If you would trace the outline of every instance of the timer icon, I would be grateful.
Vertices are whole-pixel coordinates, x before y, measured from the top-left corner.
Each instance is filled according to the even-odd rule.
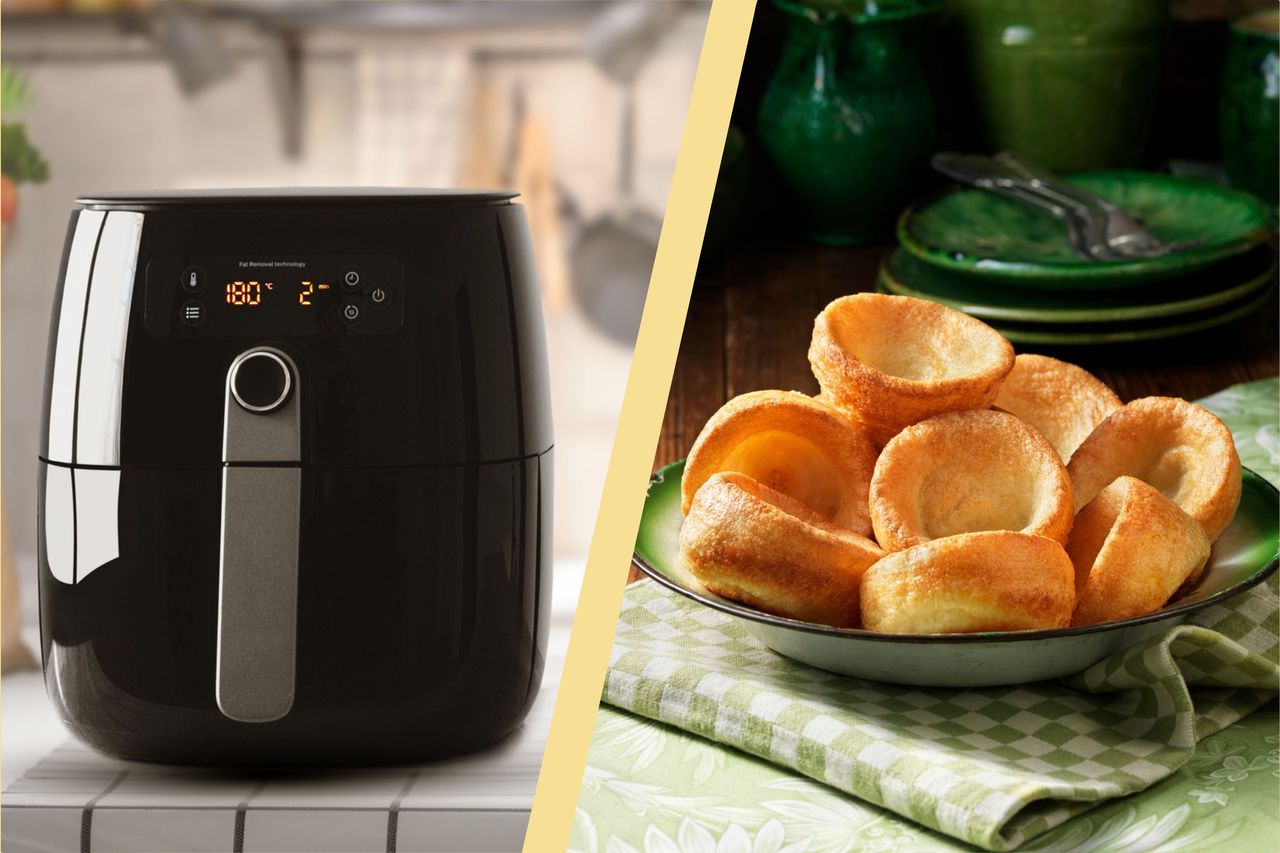
[[[357,268],[349,267],[343,271],[342,280],[343,286],[348,290],[352,290],[358,287],[363,279],[361,273]]]

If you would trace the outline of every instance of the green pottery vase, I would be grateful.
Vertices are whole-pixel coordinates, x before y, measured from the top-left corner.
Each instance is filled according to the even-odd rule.
[[[757,127],[759,138],[797,208],[807,234],[816,241],[839,246],[879,241],[891,236],[896,217],[928,174],[928,159],[936,147],[936,125],[932,98],[923,72],[919,42],[923,22],[941,8],[936,0],[858,0],[774,1],[787,16],[787,30],[781,58],[760,103]]]
[[[1242,16],[1233,23],[1223,72],[1220,123],[1224,162],[1232,185],[1253,193],[1273,205],[1280,203],[1280,178],[1277,163],[1280,158],[1280,11],[1270,10]]]
[[[1064,3],[1041,0],[948,0],[947,35],[965,91],[958,94],[971,114],[977,144],[989,150],[1014,150],[1054,170],[1078,170],[1139,165],[1142,161],[1161,81],[1169,15],[1168,0],[1073,0]]]

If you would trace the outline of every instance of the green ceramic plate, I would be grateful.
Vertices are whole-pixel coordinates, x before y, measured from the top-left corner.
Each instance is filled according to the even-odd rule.
[[[1101,345],[1130,343],[1173,338],[1219,327],[1251,315],[1267,303],[1275,289],[1271,287],[1230,304],[1192,315],[1152,322],[1142,322],[1130,324],[1100,324],[1056,326],[1047,324],[1020,324],[987,320],[989,324],[1013,343],[1044,345]],[[879,293],[892,293],[881,281],[876,288]]]
[[[1073,327],[1067,330],[1058,330],[1041,326],[999,323],[992,325],[1011,341],[1021,344],[1056,345],[1106,345],[1170,339],[1220,327],[1252,315],[1265,305],[1271,297],[1275,288],[1268,288],[1260,294],[1206,313],[1179,318],[1177,322],[1163,322],[1156,324],[1146,324],[1125,328],[1108,327],[1104,329]]]
[[[1053,324],[1126,322],[1191,314],[1239,300],[1265,287],[1276,278],[1276,258],[1270,246],[1265,244],[1196,272],[1160,281],[1157,285],[1118,289],[1114,291],[1030,291],[990,284],[929,265],[901,248],[892,252],[880,269],[879,280],[888,293],[932,300],[985,320]]]
[[[776,616],[714,595],[678,565],[678,535],[681,522],[680,493],[683,460],[663,468],[649,485],[633,558],[634,565],[655,581],[689,598],[736,618],[744,628],[772,650],[822,669],[862,678],[925,686],[971,687],[1023,683],[1066,676],[1080,671],[1109,654],[1175,625],[1195,610],[1231,598],[1263,581],[1276,570],[1280,553],[1280,496],[1270,483],[1247,469],[1243,473],[1243,497],[1232,523],[1214,545],[1209,564],[1197,586],[1158,612],[1128,620],[1078,628],[956,635],[891,635],[856,629],[840,629]]]
[[[1270,218],[1265,204],[1251,195],[1195,179],[1135,171],[1100,171],[1074,174],[1069,179],[1117,204],[1161,239],[1172,242],[1203,241],[1193,248],[1148,259],[1101,261],[1081,259],[1070,247],[1062,224],[1044,210],[973,188],[957,188],[907,208],[898,222],[898,237],[903,246],[922,260],[940,268],[1014,286],[1048,289],[1114,288],[1193,271],[1251,248],[1268,239]]]

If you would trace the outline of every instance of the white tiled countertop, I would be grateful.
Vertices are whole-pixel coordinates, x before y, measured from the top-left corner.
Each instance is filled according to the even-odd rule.
[[[255,778],[218,771],[121,761],[96,754],[70,736],[51,708],[39,672],[15,673],[0,681],[0,769],[4,778],[2,849],[8,853],[44,851],[251,850],[349,850],[496,851],[517,850],[522,842],[551,718],[583,571],[582,561],[557,561],[547,662],[541,692],[522,728],[506,741],[480,753],[416,767],[358,770],[274,779]]]

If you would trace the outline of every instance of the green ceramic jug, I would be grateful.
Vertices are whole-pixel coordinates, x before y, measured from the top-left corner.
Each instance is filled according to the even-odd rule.
[[[990,151],[1012,149],[1055,171],[1140,165],[1144,152],[1161,81],[1169,15],[1169,0],[1072,0],[1063,3],[1040,0],[947,0],[947,39],[963,91],[959,93],[973,121],[977,145]]]
[[[846,245],[878,241],[891,235],[897,216],[928,173],[928,159],[937,144],[934,107],[921,62],[919,39],[921,23],[940,8],[937,0],[774,0],[788,18],[781,58],[762,98],[757,119],[758,136],[802,216],[806,233],[819,243]]]
[[[1274,205],[1280,203],[1280,174],[1276,163],[1280,160],[1280,11],[1269,10],[1243,16],[1233,23],[1223,71],[1220,122],[1224,162],[1232,184],[1255,194]]]

